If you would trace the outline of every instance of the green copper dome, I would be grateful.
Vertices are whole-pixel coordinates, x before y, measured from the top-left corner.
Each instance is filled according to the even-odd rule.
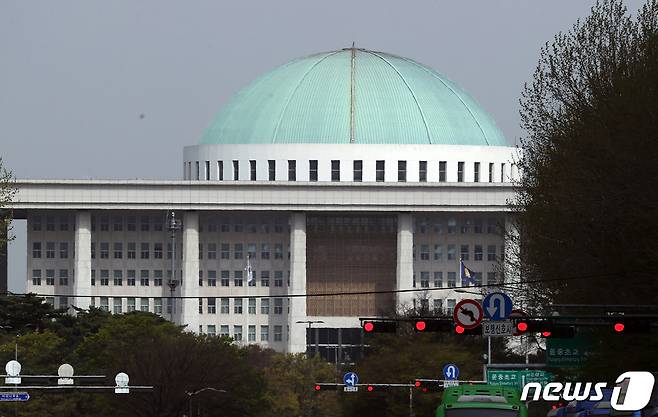
[[[463,90],[440,73],[409,59],[384,53],[354,48],[316,54],[291,61],[262,76],[236,94],[219,113],[203,135],[201,144],[279,144],[312,143],[341,144],[345,143],[376,144],[438,144],[507,146],[505,139],[490,116]]]

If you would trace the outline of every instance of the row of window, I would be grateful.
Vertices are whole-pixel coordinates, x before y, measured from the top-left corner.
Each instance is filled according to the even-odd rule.
[[[271,312],[275,315],[279,315],[283,314],[283,298],[272,298],[273,304],[271,306],[271,299],[267,298],[260,298],[260,314],[265,315],[271,314]],[[217,314],[217,298],[211,297],[205,299],[199,297],[199,306],[198,308],[199,314],[204,314],[204,304],[206,314]],[[219,298],[219,314],[230,314],[231,308],[230,298]],[[233,298],[233,314],[243,314],[245,307],[243,298]],[[247,298],[246,312],[253,315],[257,314],[257,298]]]
[[[251,271],[251,280],[246,271],[237,270],[233,272],[233,285],[236,287],[243,287],[243,278],[247,278],[248,286],[255,287],[259,281],[261,287],[270,287],[270,278],[273,277],[273,287],[284,287],[284,271],[273,271],[273,275],[270,271],[264,270],[260,272],[260,279],[258,279],[258,272],[254,270]],[[209,287],[217,287],[217,270],[210,270],[206,271],[206,278],[204,281],[204,271],[200,270],[199,273],[199,286],[203,286],[205,281]],[[229,287],[231,279],[229,270],[222,270],[219,277],[221,287]],[[290,277],[290,271],[286,271],[287,275],[286,283],[289,287]]]
[[[431,259],[435,261],[444,261],[444,244],[433,244],[433,249],[430,253],[430,244],[421,244],[418,251],[415,244],[413,248],[413,259],[417,259],[416,253],[418,252],[418,257],[421,261],[428,261]],[[484,246],[480,244],[473,245],[473,261],[482,261],[485,259]],[[458,245],[453,244],[446,245],[445,259],[449,261],[452,260],[457,260],[457,249]],[[497,245],[486,245],[486,260],[494,262],[498,260],[497,253]],[[466,244],[464,245],[459,245],[459,255],[462,260],[471,260],[471,256],[470,245]],[[500,245],[500,252],[501,258],[504,258],[504,245]]]
[[[444,275],[443,271],[436,271],[432,272],[428,271],[423,271],[419,272],[420,283],[419,281],[420,288],[430,288],[430,283],[432,283],[435,288],[443,288],[445,283],[445,288],[453,288],[458,285],[457,278],[457,272],[447,272],[446,276],[447,280],[444,282]],[[477,285],[486,284],[498,284],[498,276],[497,272],[487,272],[487,281],[483,283],[482,279],[483,277],[482,272],[473,272],[473,278]],[[417,277],[415,272],[413,275],[413,287],[417,288]],[[461,285],[466,285],[465,281],[458,284]]]
[[[207,325],[206,327],[208,336],[232,337],[235,341],[239,342],[243,341],[243,325],[234,325],[232,334],[229,333],[230,325],[219,325],[219,334],[217,334],[217,325]],[[260,325],[260,342],[270,342],[270,325]],[[272,341],[277,342],[283,341],[283,325],[273,325],[273,336]],[[247,342],[256,342],[256,325],[247,325]],[[199,332],[203,333],[203,326],[199,325]],[[289,330],[288,332],[287,340],[289,337]],[[285,327],[289,329],[289,325]]]
[[[481,177],[481,162],[473,162],[474,183],[483,180],[494,183],[494,163],[488,163],[488,177]],[[203,170],[200,161],[195,161],[195,180],[211,180],[211,161],[204,161]],[[360,183],[363,179],[363,160],[353,160],[352,165],[353,172],[352,181]],[[385,182],[386,160],[377,160],[375,164],[375,182]],[[341,160],[330,160],[331,181],[341,181]],[[398,160],[397,165],[397,182],[407,182],[407,160]],[[318,160],[308,160],[309,181],[313,182],[318,181]],[[287,181],[297,181],[297,160],[287,160],[288,172]],[[419,161],[418,170],[419,182],[427,182],[429,165],[427,161]],[[447,182],[447,161],[439,161],[437,165],[439,182]],[[276,160],[268,160],[268,181],[276,181]],[[257,180],[257,160],[249,160],[249,178],[252,182]],[[232,160],[232,180],[236,181],[240,179],[240,160]],[[465,182],[465,162],[457,162],[457,182]],[[224,181],[224,161],[217,161],[217,180]],[[500,182],[504,182],[507,176],[505,163],[500,163]],[[192,162],[187,162],[187,173],[186,178],[192,179]]]
[[[472,219],[465,219],[458,222],[457,220],[450,218],[445,224],[440,221],[431,221],[427,219],[419,219],[414,224],[414,232],[423,234],[433,232],[437,234],[456,234],[458,230],[462,234],[466,234],[472,232],[476,234],[480,234],[484,233],[484,221],[481,219],[470,220]],[[501,234],[501,226],[496,218],[488,218],[486,222],[486,234]]]

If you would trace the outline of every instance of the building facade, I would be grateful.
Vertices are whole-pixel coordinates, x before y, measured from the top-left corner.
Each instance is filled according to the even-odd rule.
[[[261,77],[236,95],[220,112],[198,145],[184,147],[180,181],[19,180],[14,213],[28,222],[28,291],[40,294],[57,307],[99,307],[118,314],[135,310],[150,311],[184,325],[191,331],[230,336],[238,343],[257,343],[280,351],[299,352],[309,349],[330,349],[335,343],[323,342],[329,329],[346,341],[358,338],[359,317],[384,316],[405,307],[448,313],[460,299],[459,263],[461,258],[481,284],[500,282],[505,249],[504,231],[510,227],[506,205],[513,192],[515,148],[509,147],[489,116],[462,90],[439,73],[408,59],[378,52],[352,48],[296,59]],[[322,330],[308,331],[307,322]]]

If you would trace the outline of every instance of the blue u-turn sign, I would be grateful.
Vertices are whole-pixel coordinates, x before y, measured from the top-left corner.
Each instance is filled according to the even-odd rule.
[[[459,369],[456,364],[448,363],[450,364],[446,364],[443,368],[443,373],[444,379],[449,380],[454,380],[458,379],[459,373]]]

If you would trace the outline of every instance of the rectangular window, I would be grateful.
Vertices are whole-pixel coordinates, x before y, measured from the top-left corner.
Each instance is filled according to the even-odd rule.
[[[406,182],[406,177],[407,161],[398,161],[398,182]]]
[[[55,258],[55,242],[47,242],[46,245],[46,258]]]
[[[220,327],[220,331],[219,336],[222,337],[226,337],[226,338],[230,337],[229,330],[229,326],[227,325],[221,325]]]
[[[210,180],[210,161],[205,161],[205,178],[206,180]]]
[[[154,259],[162,259],[163,257],[163,244],[161,243],[154,243],[154,251],[153,255]]]
[[[160,288],[163,284],[163,271],[161,270],[154,270],[153,272],[154,282],[154,286],[160,286]]]
[[[276,161],[274,160],[268,160],[268,180],[271,181],[275,181],[276,179]]]
[[[310,160],[309,163],[309,181],[314,182],[318,181],[318,161],[316,160]]]
[[[282,341],[282,326],[280,325],[275,325],[274,328],[274,341]]]
[[[256,298],[249,298],[248,303],[248,313],[251,314],[256,314]]]
[[[446,182],[447,180],[447,162],[445,161],[440,161],[439,164],[439,182]]]
[[[448,288],[452,288],[456,287],[456,272],[448,272],[447,281],[447,286]]]
[[[123,280],[123,272],[120,270],[114,270],[113,273],[114,280],[113,282],[115,286],[122,286]]]
[[[436,315],[437,314],[443,314],[443,300],[441,299],[434,299],[433,302],[433,309]]]
[[[482,245],[475,245],[474,248],[474,260],[477,261],[482,261],[483,259],[483,249]]]
[[[109,221],[108,217],[105,216],[100,218],[100,231],[109,231]]]
[[[288,181],[296,181],[296,161],[294,160],[288,160]]]
[[[47,216],[46,219],[46,230],[49,231],[55,231],[55,218],[52,216]]]
[[[487,275],[487,280],[486,284],[494,284],[494,285],[498,283],[497,279],[496,272],[488,272]]]
[[[237,342],[243,341],[242,340],[242,326],[240,325],[234,325],[234,334],[233,339]]]
[[[32,257],[35,258],[41,258],[41,251],[42,247],[41,242],[33,242]]]
[[[30,219],[31,221],[31,226],[33,231],[41,231],[42,229],[42,221],[41,216],[35,216]]]
[[[435,261],[443,261],[443,245],[439,244],[435,244],[434,247],[434,253],[433,257]]]
[[[255,259],[256,257],[256,251],[257,245],[254,243],[248,243],[247,246],[247,253],[250,259]]]
[[[480,162],[475,162],[474,165],[474,182],[480,182]]]
[[[120,298],[113,298],[113,314],[121,314],[122,312],[122,299]]]
[[[53,286],[55,281],[55,270],[53,269],[47,269],[46,272],[46,285],[48,285]]]
[[[118,232],[122,231],[123,227],[123,221],[122,217],[118,216],[114,216],[113,219],[113,231],[117,231]]]
[[[100,309],[105,311],[109,311],[109,298],[107,297],[100,297]]]
[[[269,287],[270,273],[269,271],[261,271],[261,286],[264,287]]]
[[[263,341],[269,341],[269,326],[265,325],[262,325],[260,326],[261,332],[260,340]]]
[[[249,161],[250,167],[250,180],[252,181],[256,181],[257,177],[256,162],[255,160],[251,160]]]
[[[207,255],[208,259],[216,259],[217,257],[217,244],[215,243],[208,243],[207,248],[208,251]]]
[[[229,259],[230,257],[230,244],[226,243],[222,243],[221,246],[221,251],[220,255],[221,259]]]
[[[216,298],[212,297],[208,298],[207,299],[207,313],[210,314],[216,314]]]
[[[223,181],[224,179],[224,170],[223,161],[217,161],[217,166],[218,180]]]
[[[122,259],[123,255],[123,243],[121,242],[114,242],[113,245],[113,255],[115,259]]]
[[[91,270],[90,278],[91,282],[91,286],[95,286],[96,282],[96,270],[91,269],[93,270]]]
[[[130,286],[135,286],[136,284],[136,271],[134,270],[127,270],[127,285]]]
[[[458,182],[464,182],[464,162],[458,162],[457,179]]]
[[[489,163],[489,169],[488,182],[490,182],[490,183],[494,181],[494,163]]]
[[[363,161],[361,160],[357,160],[353,161],[353,177],[354,182],[362,182],[363,166]]]
[[[91,242],[90,249],[91,254],[91,259],[95,259],[96,257],[96,246],[95,242]]]
[[[145,312],[149,312],[149,298],[141,298],[140,301],[140,311]]]
[[[109,286],[109,270],[100,270],[100,285],[103,286]]]
[[[243,244],[241,243],[238,243],[234,244],[234,259],[243,259]]]
[[[479,234],[481,234],[483,230],[483,224],[481,219],[476,219],[474,222],[474,233]]]
[[[233,301],[233,313],[236,314],[242,314],[242,298],[234,298]]]
[[[203,245],[204,244],[200,243],[198,245],[198,259],[203,259]]]
[[[385,161],[383,160],[377,160],[376,163],[376,182],[384,182],[385,180]]]
[[[149,286],[149,282],[150,278],[149,277],[150,273],[149,270],[141,270],[140,273],[140,285],[143,286]]]
[[[140,250],[140,255],[141,259],[149,259],[150,249],[150,243],[146,242],[142,242],[140,245],[141,251]]]
[[[281,298],[275,298],[274,301],[274,314],[279,315],[281,315],[283,311],[283,299]]]
[[[211,287],[216,287],[217,285],[217,275],[216,270],[210,270],[206,273],[208,274],[207,276],[208,286]]]
[[[275,259],[283,259],[283,245],[280,243],[276,243],[275,246]]]
[[[232,161],[233,167],[233,180],[235,181],[239,180],[239,162],[238,160],[234,160]]]
[[[460,230],[462,234],[464,234],[469,233],[471,224],[471,221],[466,219],[467,220],[463,220],[461,224],[461,228]]]
[[[447,260],[456,260],[456,246],[453,244],[448,244],[447,251]]]
[[[268,243],[262,243],[261,246],[261,259],[270,259],[270,247]]]
[[[261,299],[261,314],[268,315],[269,315],[270,305],[270,300],[266,298],[262,298],[264,299]]]
[[[505,173],[506,165],[505,163],[501,163],[500,182],[505,182],[506,172]]]
[[[420,245],[420,260],[429,260],[429,245],[425,244],[421,244],[423,245]]]
[[[127,258],[130,259],[135,259],[136,257],[136,243],[134,242],[128,242],[127,247]]]
[[[60,220],[60,231],[68,231],[69,227],[68,218],[66,217],[61,217]]]
[[[234,286],[238,287],[242,287],[243,285],[243,271],[239,270],[241,271],[234,271]]]
[[[220,301],[220,313],[223,314],[229,314],[230,310],[230,302],[229,298],[221,298]]]
[[[140,230],[144,232],[146,232],[150,230],[150,220],[148,216],[141,216],[140,221]]]
[[[419,161],[419,182],[427,182],[427,161]]]
[[[229,285],[230,278],[230,274],[228,270],[222,270],[221,273],[221,286],[224,287],[228,287]]]
[[[136,299],[132,297],[128,297],[130,298],[127,298],[127,311],[128,313],[132,312],[136,310]]]
[[[253,342],[256,341],[256,326],[254,325],[249,325],[248,328],[248,340],[249,342]]]
[[[199,180],[200,178],[200,166],[199,161],[197,161],[195,162],[196,176],[196,180]]]
[[[282,287],[283,285],[283,271],[275,271],[274,274],[274,286],[277,287]]]
[[[498,228],[497,224],[496,219],[490,218],[491,219],[487,219],[487,233],[492,234],[497,234],[498,232]]]
[[[470,252],[469,245],[461,245],[460,248],[460,255],[462,260],[469,260],[469,254]]]
[[[163,311],[162,298],[154,298],[154,313],[157,314],[162,314]]]
[[[134,216],[128,216],[127,219],[127,223],[126,228],[127,226],[127,231],[136,231],[136,217]]]
[[[420,280],[421,288],[429,288],[430,273],[428,272],[423,271],[421,272],[420,273]]]
[[[440,288],[443,287],[443,273],[440,271],[436,271],[438,272],[434,272],[434,287]]]
[[[331,181],[340,181],[340,161],[338,160],[332,160],[331,163]]]
[[[59,272],[59,284],[63,286],[67,286],[69,282],[68,279],[68,270],[66,269],[60,269]]]
[[[109,257],[109,242],[101,242],[100,245],[100,258],[103,259],[108,259]]]
[[[216,325],[207,325],[207,335],[211,337],[215,337],[216,335]]]
[[[447,230],[448,234],[452,234],[456,233],[457,225],[457,223],[455,219],[449,219],[447,225]]]
[[[487,261],[496,261],[496,246],[494,245],[488,245],[487,248]]]
[[[36,286],[40,286],[41,284],[41,280],[42,272],[40,269],[36,269],[32,271],[32,285]]]

